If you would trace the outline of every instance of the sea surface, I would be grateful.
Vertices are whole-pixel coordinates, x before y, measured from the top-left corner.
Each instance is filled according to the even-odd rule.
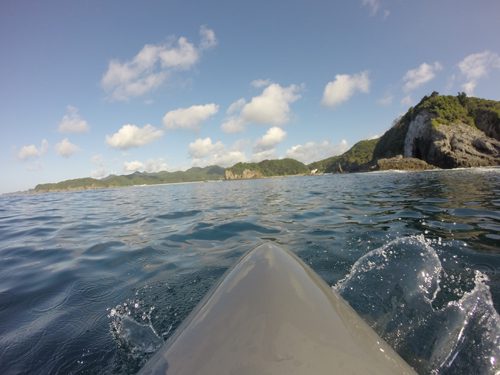
[[[496,374],[500,369],[500,168],[409,173],[390,172],[148,186],[103,190],[0,197],[0,374],[134,374],[174,331],[202,297],[241,256],[263,242],[273,241],[297,254],[337,291],[421,374]]]

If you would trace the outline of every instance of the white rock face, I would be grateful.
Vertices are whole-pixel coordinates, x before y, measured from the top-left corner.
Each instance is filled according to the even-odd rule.
[[[415,118],[410,124],[405,138],[404,149],[404,157],[414,157],[413,152],[415,139],[421,137],[425,134],[428,124],[429,116],[427,112],[423,112],[418,114]]]

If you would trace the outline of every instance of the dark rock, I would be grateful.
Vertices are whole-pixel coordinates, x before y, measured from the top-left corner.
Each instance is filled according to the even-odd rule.
[[[379,159],[376,165],[375,170],[422,170],[435,169],[436,167],[427,163],[421,159],[413,158],[404,158],[400,155],[392,158]]]

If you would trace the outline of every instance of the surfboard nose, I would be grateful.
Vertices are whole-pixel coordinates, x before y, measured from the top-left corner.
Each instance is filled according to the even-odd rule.
[[[414,372],[328,285],[295,255],[273,243],[264,243],[248,253],[225,275],[222,280],[197,307],[169,341],[146,365],[140,373],[147,374],[330,374],[334,373],[345,374],[410,374]]]

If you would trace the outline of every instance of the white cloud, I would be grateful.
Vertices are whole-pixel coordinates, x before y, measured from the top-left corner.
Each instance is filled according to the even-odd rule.
[[[370,12],[370,13],[372,16],[376,15],[380,8],[381,4],[380,5],[380,0],[362,0],[362,5],[365,7],[369,8]]]
[[[242,98],[231,104],[227,111],[228,117],[221,126],[222,131],[229,133],[242,132],[248,123],[265,124],[277,126],[282,126],[290,120],[291,110],[290,105],[300,98],[300,87],[296,85],[292,85],[285,87],[275,83],[271,83],[264,89],[260,95],[254,97],[248,102]]]
[[[409,92],[419,87],[435,78],[437,72],[443,69],[442,65],[438,62],[434,62],[433,64],[428,64],[424,62],[418,67],[414,69],[407,71],[403,78],[404,83],[403,88],[404,92]]]
[[[401,105],[407,106],[411,106],[413,102],[413,100],[410,95],[408,95],[404,97],[401,100]]]
[[[63,157],[68,158],[78,151],[79,151],[79,147],[69,141],[68,138],[64,138],[63,140],[55,145],[55,149],[58,154]]]
[[[252,98],[249,103],[245,104],[241,112],[242,118],[247,122],[252,122],[261,124],[282,125],[289,121],[290,111],[290,104],[294,102],[300,98],[299,91],[300,91],[299,87],[295,85],[291,85],[287,87],[283,87],[278,84],[271,84],[264,89],[261,95]]]
[[[143,162],[136,160],[128,162],[124,162],[123,169],[124,173],[130,173],[138,171],[142,171],[150,173],[156,173],[161,171],[165,171],[169,168],[167,164],[163,158],[157,159],[150,159],[143,163]]]
[[[251,162],[259,162],[263,160],[277,159],[276,151],[275,147],[270,149],[262,150],[263,151],[254,152],[251,157]]]
[[[41,142],[40,146],[38,147],[33,144],[22,146],[20,150],[18,151],[17,155],[18,159],[22,160],[26,160],[39,157],[44,155],[47,151],[49,145],[47,140],[43,139]]]
[[[66,133],[79,133],[88,132],[89,128],[88,124],[80,115],[77,108],[72,106],[68,106],[65,114],[59,124],[58,128],[59,132]]]
[[[349,146],[347,140],[343,140],[338,144],[333,144],[329,141],[317,142],[308,142],[302,145],[297,145],[293,146],[286,151],[286,156],[300,161],[307,164],[327,158],[333,156],[341,154],[348,150]]]
[[[206,157],[212,154],[220,152],[225,149],[224,145],[219,141],[213,144],[210,136],[206,138],[198,138],[193,142],[189,144],[188,151],[191,158],[196,159],[201,159]]]
[[[124,164],[123,169],[125,173],[128,173],[135,172],[144,168],[144,164],[142,162],[138,161],[131,161],[129,162],[124,162]]]
[[[245,128],[246,123],[245,123],[244,119],[243,119],[239,117],[232,117],[228,119],[221,125],[221,128],[224,132],[229,133],[235,133],[242,132]]]
[[[196,105],[186,108],[181,108],[167,112],[163,118],[163,124],[170,129],[191,129],[195,130],[199,129],[201,123],[218,112],[219,106],[213,103],[209,104],[201,105]]]
[[[161,85],[166,79],[171,74],[176,70],[187,70],[191,68],[199,61],[202,50],[214,47],[217,43],[214,31],[203,25],[200,29],[201,40],[199,48],[183,37],[161,44],[146,44],[131,60],[123,62],[116,60],[111,60],[106,71],[101,80],[101,85],[111,100],[127,100],[132,97],[141,96]]]
[[[200,27],[200,37],[201,35],[200,48],[203,49],[209,49],[214,47],[217,45],[217,41],[215,33],[213,30],[204,25]]]
[[[108,145],[114,148],[125,149],[143,146],[156,140],[163,135],[163,131],[156,128],[148,124],[141,128],[132,124],[126,124],[121,127],[118,132],[115,133],[111,136],[106,136],[106,141]]]
[[[357,92],[368,93],[370,88],[370,79],[367,71],[365,71],[352,75],[344,74],[336,75],[334,81],[328,82],[325,87],[322,100],[322,104],[329,107],[333,107],[342,103],[348,100]]]
[[[466,81],[462,86],[464,90],[468,95],[472,95],[477,85],[479,79],[487,76],[492,69],[500,69],[500,56],[496,53],[489,51],[485,51],[480,53],[471,54],[465,57],[458,65],[459,68]]]
[[[260,152],[272,149],[278,144],[284,140],[286,136],[286,132],[278,127],[272,127],[266,132],[264,136],[257,141],[253,151]]]
[[[239,162],[246,161],[246,156],[242,151],[235,148],[228,149],[219,141],[213,143],[210,137],[202,139],[200,138],[189,144],[189,153],[192,160],[192,165],[202,167],[210,165],[218,165],[224,167],[231,166]]]
[[[226,112],[228,115],[232,115],[236,114],[241,111],[241,110],[244,106],[246,104],[246,100],[243,98],[241,98],[231,104],[228,108]]]
[[[260,88],[268,86],[272,83],[272,81],[268,79],[257,79],[251,82],[251,86],[255,87],[256,88]]]
[[[109,175],[109,174],[106,168],[102,167],[98,167],[98,168],[91,171],[90,176],[93,178],[97,179],[101,179]]]
[[[156,173],[161,171],[165,171],[168,169],[168,165],[163,158],[159,158],[157,159],[150,159],[145,162],[144,166],[144,170],[147,172],[152,173]]]

